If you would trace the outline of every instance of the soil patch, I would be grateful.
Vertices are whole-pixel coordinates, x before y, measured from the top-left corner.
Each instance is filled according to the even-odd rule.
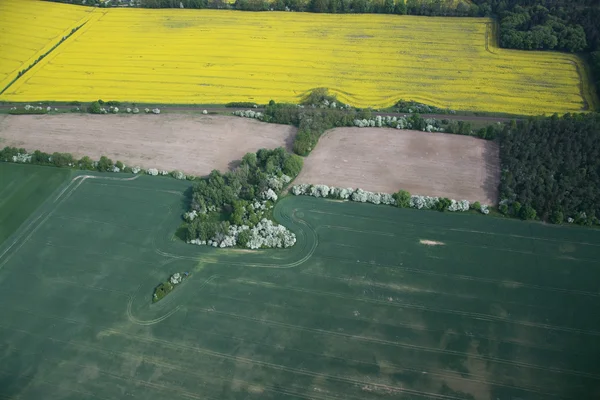
[[[207,175],[214,169],[224,171],[232,167],[246,152],[254,152],[261,148],[291,147],[296,131],[293,126],[262,123],[258,121],[239,117],[174,114],[152,115],[88,115],[66,114],[67,115],[9,116],[0,119],[0,140],[3,146],[23,147],[30,151],[37,150],[48,152],[68,152],[76,157],[89,156],[95,160],[104,155],[115,161],[119,160],[127,165],[164,170],[181,170],[188,174]]]
[[[427,240],[420,240],[420,243],[426,245],[430,246],[434,246],[445,245],[445,243],[437,241]]]
[[[297,183],[323,184],[331,186],[360,188],[371,191],[392,193],[402,189],[407,190],[413,194],[448,197],[458,200],[464,199],[492,204],[497,202],[500,173],[499,168],[499,150],[495,143],[467,136],[381,128],[336,128],[326,133],[320,140],[316,148],[306,159],[300,176],[296,179]]]

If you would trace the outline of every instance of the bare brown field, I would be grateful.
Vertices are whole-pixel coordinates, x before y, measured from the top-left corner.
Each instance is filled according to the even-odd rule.
[[[297,179],[297,183],[323,184],[332,186],[360,188],[367,190],[391,193],[403,189],[415,194],[446,197],[494,204],[497,200],[499,179],[499,151],[495,143],[471,137],[438,133],[431,133],[380,128],[336,128],[326,133],[320,140],[316,148],[306,159],[303,170]]]
[[[218,116],[204,116],[179,114],[145,115],[87,115],[65,114],[61,115],[33,115],[5,116],[0,119],[0,145],[13,146],[48,152],[68,152],[77,157],[88,156],[97,159],[104,154],[114,161],[119,160],[127,165],[171,171],[177,169],[190,174],[205,175],[216,169],[223,171],[229,168],[247,152],[254,152],[261,148],[274,148],[282,146],[290,150],[297,128],[285,125],[268,124],[238,117]]]

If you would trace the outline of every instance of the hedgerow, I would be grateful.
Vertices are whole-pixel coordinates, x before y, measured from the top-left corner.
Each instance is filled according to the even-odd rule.
[[[443,197],[412,195],[408,191],[401,190],[393,194],[366,191],[362,189],[332,187],[325,185],[321,185],[300,184],[292,187],[291,192],[295,195],[303,195],[352,201],[366,203],[391,205],[403,208],[428,209],[431,210],[457,212],[463,212],[475,209],[480,212],[487,215],[489,210],[487,205],[480,205],[478,201],[472,204],[467,200],[456,200]]]

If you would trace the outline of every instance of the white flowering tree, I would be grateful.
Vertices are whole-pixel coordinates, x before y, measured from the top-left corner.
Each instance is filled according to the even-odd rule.
[[[306,195],[316,197],[326,197],[365,203],[392,205],[396,206],[397,202],[393,194],[366,191],[362,189],[332,187],[324,185],[297,184],[291,188],[291,192],[295,195]],[[406,191],[407,204],[403,206],[418,209],[440,209],[447,205],[446,210],[452,212],[465,212],[472,208],[472,204],[467,200],[442,199],[434,196],[429,196],[411,195]],[[481,212],[485,214],[489,213],[488,206],[481,206]]]

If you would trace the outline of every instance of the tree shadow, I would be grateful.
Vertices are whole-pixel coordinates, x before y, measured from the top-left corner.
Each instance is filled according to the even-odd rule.
[[[193,195],[193,185],[190,185],[183,193],[183,195],[181,201],[181,208],[187,211],[190,209],[192,201]]]
[[[497,143],[492,141],[486,141],[483,153],[485,165],[485,176],[483,188],[485,194],[488,199],[493,199],[493,205],[497,205],[499,199],[500,169],[499,147]]]
[[[241,159],[239,160],[234,160],[229,162],[228,165],[228,170],[232,171],[239,167],[241,164]]]
[[[288,136],[285,138],[284,143],[284,147],[288,152],[292,152],[293,150],[293,145],[295,138],[297,134],[297,128],[294,127],[290,132]]]

